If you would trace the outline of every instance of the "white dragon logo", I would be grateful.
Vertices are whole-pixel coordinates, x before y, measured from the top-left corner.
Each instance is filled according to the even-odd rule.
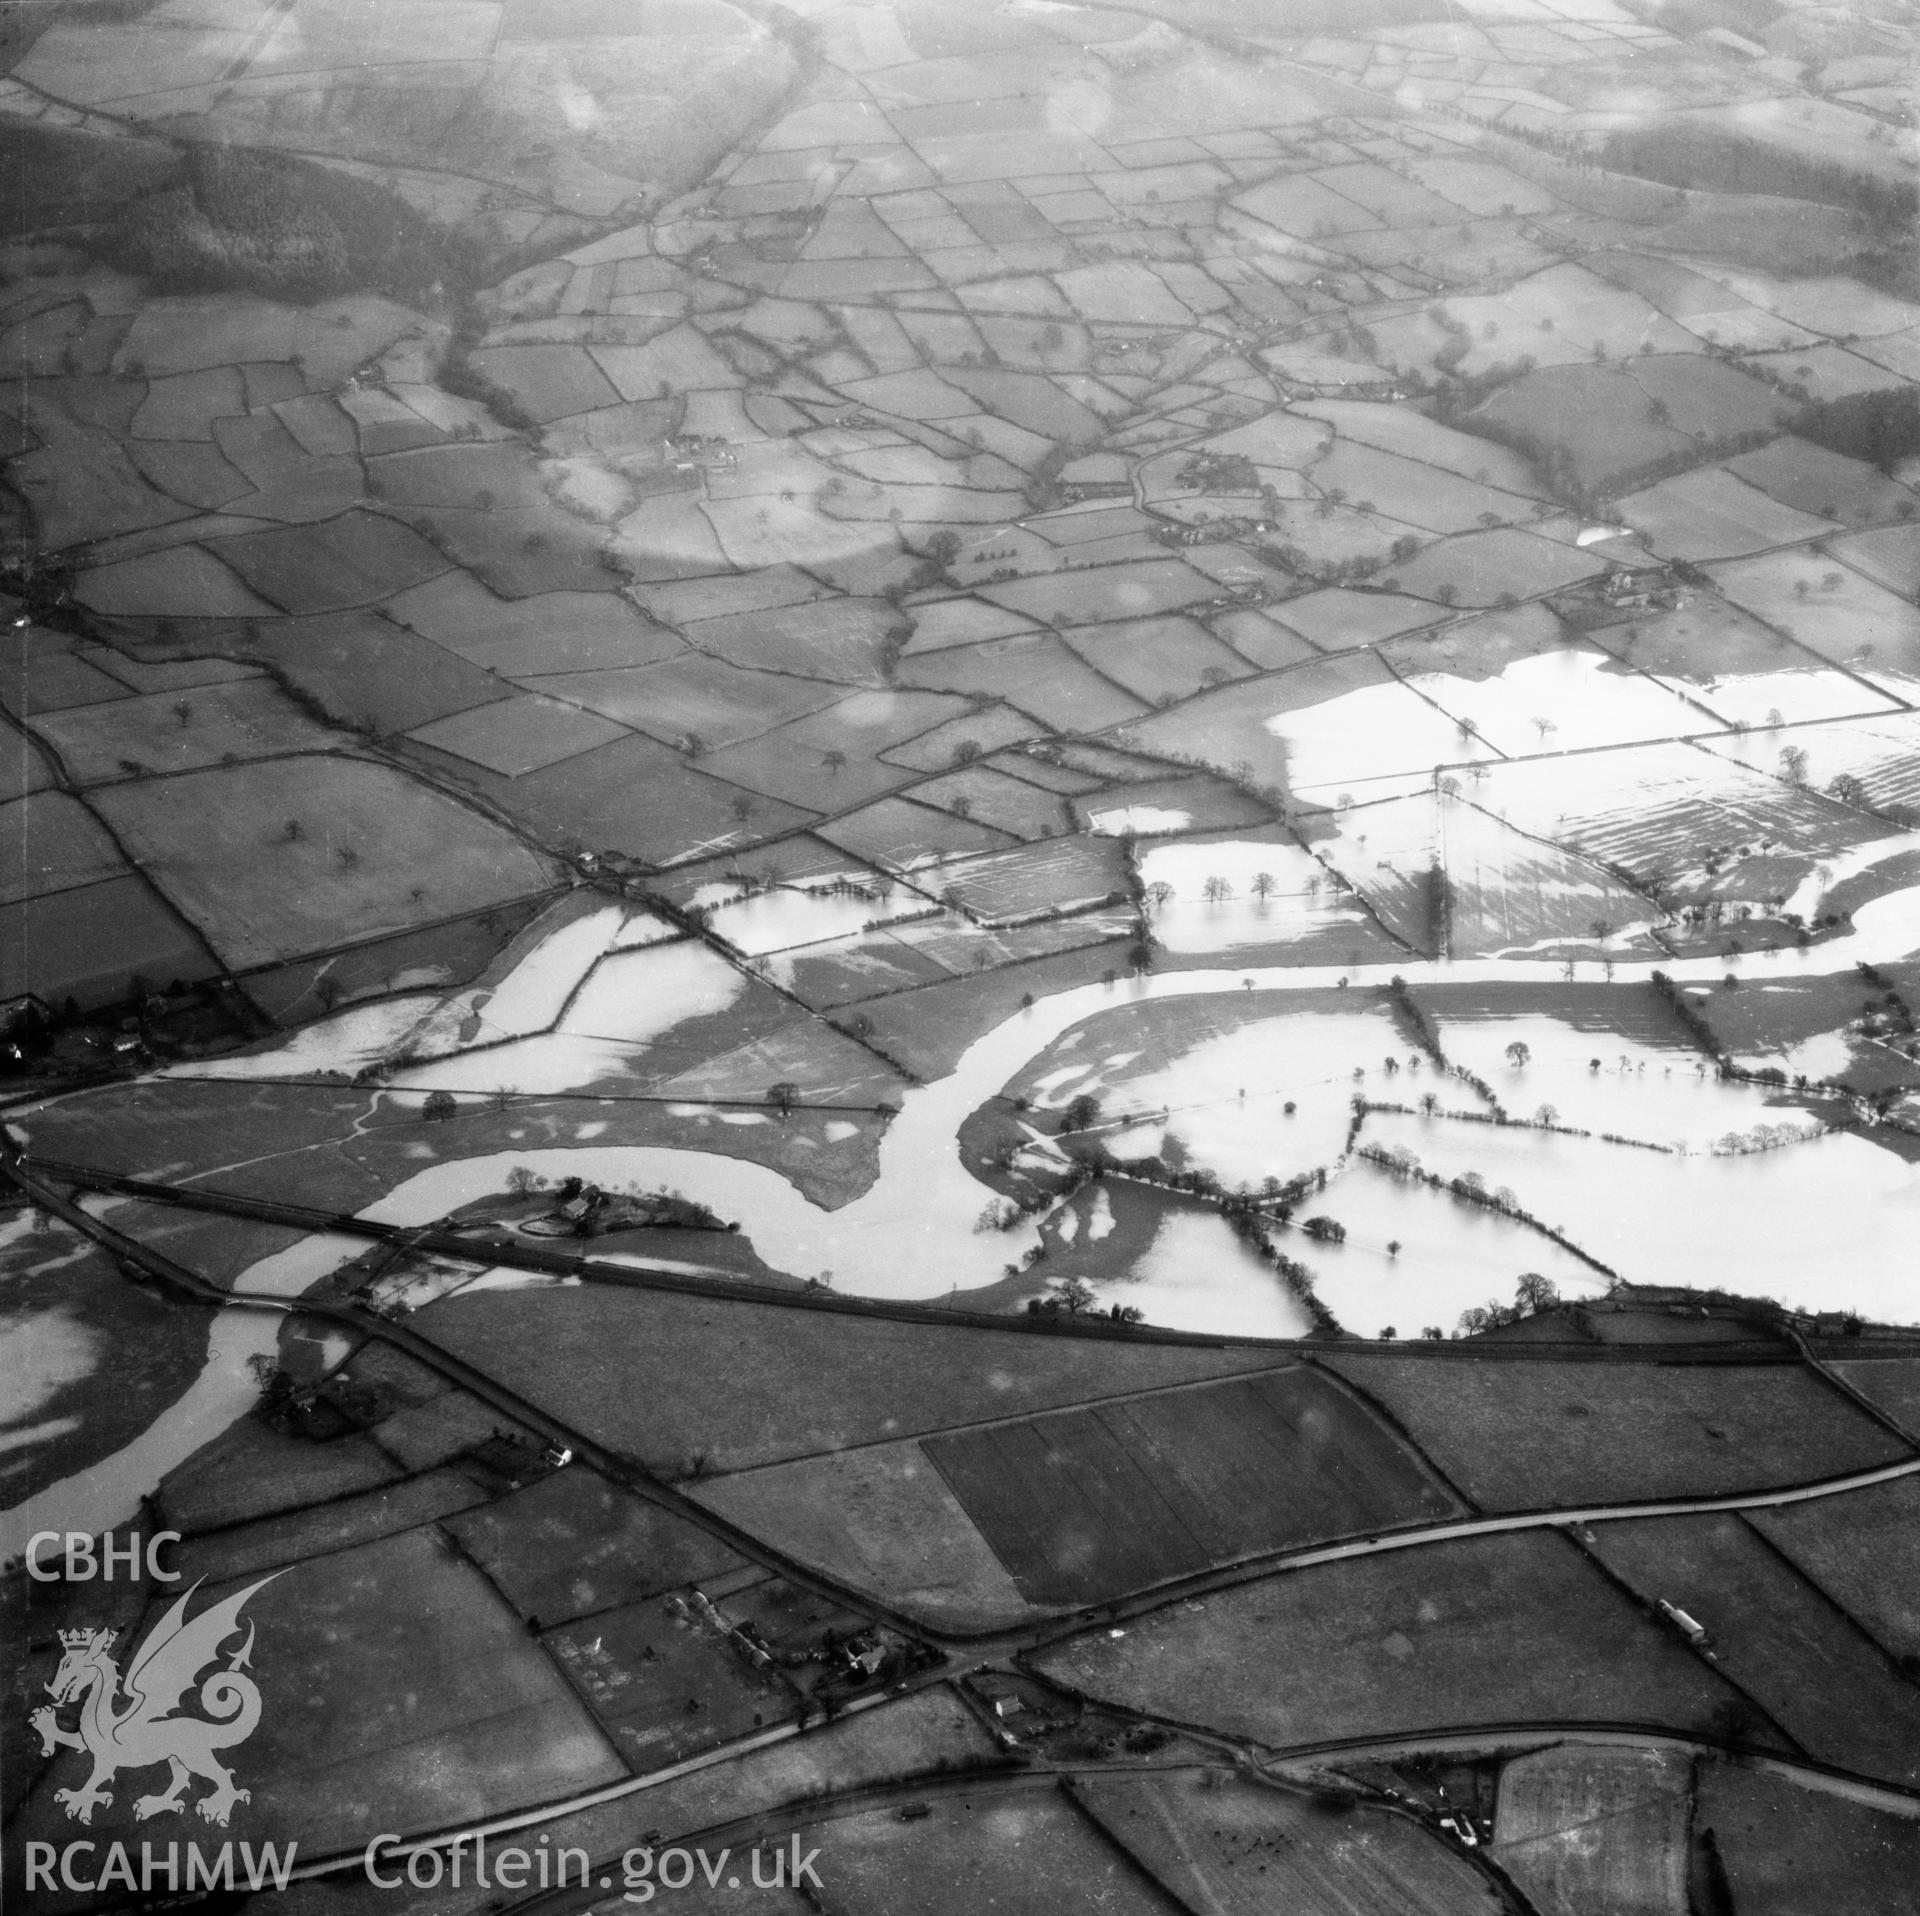
[[[187,1620],[187,1607],[198,1581],[173,1604],[152,1630],[124,1674],[108,1653],[117,1632],[106,1628],[60,1631],[63,1659],[46,1689],[55,1704],[33,1710],[30,1720],[48,1757],[61,1748],[84,1749],[94,1765],[84,1787],[55,1792],[69,1817],[91,1824],[93,1809],[112,1804],[112,1794],[103,1787],[120,1770],[168,1764],[172,1773],[166,1791],[139,1797],[133,1805],[136,1819],[182,1810],[190,1779],[196,1775],[215,1785],[195,1806],[205,1821],[225,1827],[235,1804],[251,1799],[213,1753],[244,1742],[256,1728],[261,1712],[260,1691],[246,1670],[255,1635],[249,1622],[245,1642],[199,1687],[197,1703],[215,1720],[177,1713],[182,1697],[240,1627],[239,1612],[269,1576]],[[57,1707],[77,1700],[80,1707],[78,1731],[60,1727]],[[117,1707],[118,1694],[124,1686],[125,1706]]]

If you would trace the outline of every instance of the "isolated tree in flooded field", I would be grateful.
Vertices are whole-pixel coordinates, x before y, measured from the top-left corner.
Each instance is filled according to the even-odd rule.
[[[1202,889],[1204,898],[1210,903],[1219,903],[1233,896],[1233,888],[1226,879],[1212,874],[1205,879]]]
[[[1545,1127],[1551,1127],[1557,1123],[1559,1116],[1558,1109],[1549,1103],[1543,1103],[1536,1108],[1534,1115],[1535,1123]]]
[[[1779,760],[1782,776],[1791,784],[1797,787],[1805,787],[1808,776],[1808,755],[1805,749],[1797,746],[1788,746],[1781,749]]]
[[[830,774],[837,774],[846,766],[847,758],[844,751],[834,748],[823,753],[821,762],[824,769]]]
[[[1505,1054],[1509,1062],[1516,1070],[1525,1068],[1531,1058],[1530,1048],[1524,1041],[1516,1040],[1509,1043],[1505,1048]]]
[[[1159,911],[1175,897],[1175,889],[1172,884],[1165,880],[1157,880],[1146,886],[1144,895],[1150,910]]]
[[[1263,871],[1255,874],[1250,887],[1257,899],[1264,903],[1277,888],[1275,878],[1269,873]]]

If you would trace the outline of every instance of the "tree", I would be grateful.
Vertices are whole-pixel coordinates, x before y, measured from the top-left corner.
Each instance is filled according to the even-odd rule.
[[[1517,1070],[1524,1069],[1530,1061],[1531,1055],[1530,1048],[1524,1041],[1516,1040],[1509,1043],[1505,1049],[1505,1054],[1510,1064]]]
[[[845,751],[835,748],[822,753],[822,767],[831,775],[839,773],[845,767],[847,760]]]
[[[1804,748],[1796,746],[1787,746],[1780,749],[1779,760],[1782,776],[1791,784],[1797,787],[1805,787],[1808,775],[1808,754]]]
[[[782,1080],[769,1087],[765,1100],[775,1108],[784,1120],[801,1098],[800,1087],[792,1081]]]
[[[1548,1103],[1541,1103],[1534,1112],[1534,1122],[1544,1127],[1552,1127],[1557,1123],[1559,1115],[1556,1107]]]
[[[1095,1303],[1095,1294],[1086,1280],[1076,1275],[1055,1280],[1048,1288],[1048,1299],[1055,1307],[1073,1315],[1083,1313]]]
[[[1099,1100],[1090,1094],[1082,1093],[1071,1100],[1062,1112],[1060,1130],[1062,1134],[1086,1130],[1099,1118],[1101,1108]]]
[[[1386,1249],[1390,1258],[1396,1258],[1402,1246],[1400,1239],[1389,1240]]]
[[[1204,898],[1210,903],[1220,903],[1233,895],[1233,888],[1227,880],[1218,876],[1209,876],[1205,879],[1202,889]]]
[[[1539,1273],[1527,1272],[1517,1280],[1515,1295],[1516,1306],[1522,1316],[1530,1316],[1557,1305],[1560,1301],[1560,1294],[1551,1279]]]
[[[1252,881],[1251,888],[1256,898],[1263,903],[1276,889],[1276,881],[1270,873],[1263,871],[1256,873]]]
[[[1167,880],[1157,880],[1147,886],[1144,895],[1150,909],[1156,911],[1161,909],[1175,897],[1175,889]]]
[[[1843,772],[1835,776],[1829,783],[1827,791],[1830,796],[1843,803],[1855,806],[1864,805],[1868,795],[1863,782],[1855,775]]]
[[[428,1121],[444,1121],[454,1117],[458,1110],[457,1100],[449,1090],[435,1089],[427,1095],[423,1108],[423,1118]]]

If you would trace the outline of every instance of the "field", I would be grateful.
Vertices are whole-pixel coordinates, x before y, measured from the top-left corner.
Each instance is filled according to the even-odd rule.
[[[509,689],[477,664],[415,633],[398,630],[389,620],[362,612],[307,620],[291,620],[256,631],[257,657],[286,676],[286,682],[325,711],[330,722],[378,735],[403,732],[504,697]]]
[[[0,995],[15,997],[31,992],[60,1003],[70,996],[86,1007],[114,1003],[125,991],[127,980],[135,974],[162,980],[195,980],[213,975],[220,968],[206,946],[140,876],[129,874],[0,905]]]
[[[1697,1732],[1735,1695],[1676,1639],[1662,1631],[1559,1536],[1531,1532],[1499,1538],[1461,1540],[1290,1572],[1182,1604],[1133,1623],[1120,1640],[1099,1632],[1042,1652],[1033,1660],[1043,1674],[1081,1694],[1284,1749],[1358,1736],[1386,1737],[1525,1720],[1635,1722]]]
[[[1714,569],[1715,584],[1724,595],[1832,663],[1844,665],[1875,682],[1909,680],[1920,676],[1920,611],[1851,569],[1826,562],[1810,551],[1794,551],[1729,563]]]
[[[1853,1386],[1907,1430],[1912,1430],[1920,1420],[1920,1365],[1909,1359],[1847,1363],[1839,1373]]]
[[[1272,1909],[1325,1911],[1325,1916],[1367,1916],[1381,1908],[1415,1916],[1493,1916],[1499,1900],[1485,1878],[1405,1819],[1367,1809],[1349,1809],[1204,1775],[1155,1777],[1089,1777],[1074,1784],[1074,1798],[1181,1906],[1225,1916],[1256,1916]]]
[[[598,1437],[672,1476],[689,1475],[697,1454],[706,1473],[728,1472],[958,1424],[1271,1365],[1271,1353],[1070,1345],[1013,1331],[950,1331],[934,1344],[910,1323],[590,1288],[542,1293],[495,1293],[443,1301],[423,1322],[429,1334]],[[716,1425],[706,1374],[719,1351],[738,1382],[725,1426]]]
[[[693,1754],[736,1739],[792,1713],[797,1699],[775,1670],[754,1670],[730,1643],[685,1615],[685,1599],[669,1595],[602,1610],[589,1618],[545,1631],[539,1640],[590,1710],[622,1762],[636,1773],[663,1768]]]
[[[1529,953],[1561,943],[1584,945],[1593,940],[1596,921],[1620,929],[1658,917],[1657,909],[1595,864],[1518,831],[1469,801],[1421,796],[1356,806],[1338,813],[1328,837],[1315,837],[1317,853],[1372,909],[1389,932],[1416,950],[1466,956]],[[1436,888],[1435,873],[1444,873],[1444,892]]]
[[[1750,769],[1723,753],[1676,742],[1643,745],[1567,763],[1544,759],[1494,766],[1474,789],[1475,802],[1535,837],[1548,838],[1601,863],[1665,882],[1676,901],[1709,894],[1758,902],[1791,892],[1822,860],[1885,835],[1889,828],[1757,767]]]
[[[429,1529],[415,1531],[306,1563],[297,1577],[270,1584],[251,1600],[247,1613],[275,1645],[274,1676],[286,1695],[312,1699],[303,1709],[268,1711],[248,1750],[255,1832],[322,1850],[354,1845],[377,1811],[384,1826],[415,1832],[518,1806],[541,1793],[541,1780],[583,1789],[617,1779],[623,1771],[546,1658],[475,1571],[447,1555]],[[522,1766],[537,1751],[539,1782]]]
[[[982,1790],[941,1797],[926,1818],[904,1824],[893,1809],[877,1809],[809,1826],[802,1833],[804,1846],[821,1848],[820,1880],[833,1908],[850,1916],[888,1916],[906,1902],[930,1916],[956,1916],[969,1908],[1034,1906],[1064,1911],[1102,1911],[1108,1916],[1171,1916],[1176,1905],[1149,1882],[1060,1795],[1028,1789],[1004,1794]]]
[[[1126,889],[1125,861],[1117,846],[1101,839],[1074,837],[1050,845],[947,862],[915,878],[937,896],[951,892],[955,904],[986,925],[1013,924],[1042,915],[1070,912],[1114,898]]]
[[[1851,1617],[1889,1656],[1903,1660],[1920,1654],[1920,1602],[1916,1602],[1916,1530],[1912,1519],[1920,1503],[1913,1478],[1904,1479],[1804,1505],[1753,1512],[1749,1520],[1762,1536]]]
[[[1552,1362],[1524,1360],[1449,1362],[1358,1354],[1333,1356],[1329,1364],[1382,1406],[1446,1475],[1483,1509],[1504,1510],[1722,1494],[1816,1480],[1893,1461],[1899,1446],[1836,1392],[1795,1366],[1681,1366],[1615,1361],[1583,1365],[1575,1376]]]
[[[457,1470],[432,1470],[402,1483],[260,1521],[180,1545],[176,1562],[185,1579],[230,1582],[301,1564],[311,1557],[363,1547],[484,1503],[487,1494],[471,1477]]]
[[[1920,1866],[1920,1833],[1911,1819],[1861,1806],[1824,1792],[1816,1798],[1786,1779],[1715,1764],[1702,1770],[1696,1816],[1700,1828],[1711,1829],[1741,1916],[1797,1916],[1813,1903],[1826,1900],[1859,1916],[1897,1916],[1909,1905],[1915,1868]]]
[[[1034,1615],[1037,1606],[1020,1590],[918,1443],[907,1441],[866,1446],[743,1472],[692,1490],[700,1501],[779,1550],[874,1593],[881,1601],[940,1627],[962,1633],[1012,1627]]]
[[[1620,1912],[1620,1916],[1691,1916],[1687,1892],[1691,1762],[1679,1753],[1657,1750],[1559,1748],[1508,1759],[1500,1771],[1494,1855],[1538,1910],[1566,1916],[1592,1908]]]
[[[1051,1606],[1088,1605],[1238,1558],[1445,1517],[1458,1508],[1388,1434],[1314,1373],[1291,1367],[1245,1381],[1169,1392],[923,1441],[925,1450],[1031,1602]]]
[[[1605,1565],[1650,1603],[1664,1597],[1698,1620],[1713,1637],[1721,1669],[1814,1759],[1910,1788],[1920,1771],[1920,1699],[1886,1653],[1847,1625],[1829,1597],[1787,1565],[1738,1515],[1654,1519],[1594,1526],[1592,1549]]]
[[[256,965],[337,944],[346,925],[367,936],[449,916],[540,891],[549,883],[545,863],[498,827],[383,765],[342,758],[308,756],[192,772],[160,782],[116,785],[98,793],[97,804],[122,841],[231,966]]]
[[[35,1232],[22,1215],[9,1221],[0,1235],[0,1268],[11,1310],[4,1341],[20,1441],[0,1473],[0,1486],[11,1505],[116,1450],[187,1388],[207,1357],[207,1326],[172,1313],[147,1293],[130,1292],[111,1262],[57,1222]]]
[[[945,648],[903,660],[897,676],[903,684],[970,695],[1009,695],[1009,701],[1053,731],[1094,731],[1140,715],[1144,704],[1084,662],[1062,639],[1045,633],[985,641],[971,646]]]
[[[414,729],[411,735],[417,741],[506,777],[516,777],[560,762],[627,735],[620,726],[580,707],[533,695],[522,694],[486,704]]]

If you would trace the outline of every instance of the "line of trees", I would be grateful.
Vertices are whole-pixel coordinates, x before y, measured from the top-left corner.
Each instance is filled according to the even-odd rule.
[[[1545,1237],[1602,1275],[1615,1279],[1619,1274],[1523,1207],[1514,1193],[1504,1187],[1490,1190],[1481,1174],[1469,1171],[1449,1179],[1425,1169],[1414,1154],[1402,1147],[1388,1148],[1370,1145],[1361,1147],[1356,1155],[1392,1175],[1446,1192],[1461,1201],[1520,1222]]]

